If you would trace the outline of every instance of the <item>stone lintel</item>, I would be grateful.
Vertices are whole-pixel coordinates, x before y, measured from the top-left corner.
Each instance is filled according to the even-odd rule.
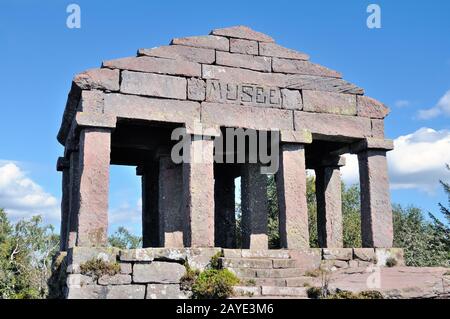
[[[219,125],[210,124],[198,122],[193,122],[195,123],[186,123],[185,126],[186,130],[186,134],[194,135],[199,136],[220,137],[221,136],[221,132],[220,127]]]
[[[280,133],[280,138],[281,142],[286,143],[294,143],[307,144],[311,144],[312,142],[312,135],[310,131],[305,129],[301,129],[303,130],[292,131],[294,130],[281,130]]]
[[[373,138],[366,138],[356,143],[351,145],[350,149],[351,153],[358,153],[365,150],[369,149],[376,150],[381,150],[390,151],[394,149],[394,145],[392,140],[379,139]]]
[[[63,157],[58,157],[56,168],[57,168],[57,171],[63,171],[64,169],[68,169],[70,166],[70,162],[67,158]]]
[[[77,112],[75,119],[76,125],[79,127],[89,127],[108,128],[112,129],[116,127],[116,116],[109,114],[100,114],[81,112]]]
[[[346,165],[346,160],[344,156],[331,156],[321,160],[318,164],[319,167],[341,167]]]

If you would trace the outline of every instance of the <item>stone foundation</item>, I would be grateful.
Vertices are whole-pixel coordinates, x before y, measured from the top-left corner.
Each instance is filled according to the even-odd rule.
[[[190,297],[190,292],[182,289],[180,285],[180,279],[185,273],[185,267],[186,261],[191,268],[203,270],[207,267],[212,257],[220,252],[223,257],[221,261],[222,265],[238,273],[238,277],[255,277],[267,275],[265,281],[289,279],[294,280],[296,276],[301,276],[308,270],[313,270],[324,266],[330,269],[366,267],[376,264],[383,267],[389,258],[394,258],[399,266],[404,265],[402,249],[390,248],[386,249],[376,248],[303,249],[291,250],[284,249],[276,250],[223,249],[219,248],[182,248],[178,249],[164,248],[150,248],[123,250],[112,248],[100,248],[74,247],[69,250],[64,263],[68,267],[59,269],[65,274],[56,276],[64,279],[66,283],[56,287],[62,287],[64,298],[71,299],[185,299]],[[103,275],[96,277],[80,273],[82,264],[94,259],[100,259],[111,264],[117,263],[120,267],[120,271],[113,276]]]

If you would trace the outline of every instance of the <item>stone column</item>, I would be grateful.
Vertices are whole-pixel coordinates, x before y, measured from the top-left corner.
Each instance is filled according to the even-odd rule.
[[[57,163],[57,171],[62,171],[62,187],[61,210],[60,237],[60,251],[66,251],[68,246],[69,217],[70,209],[70,167],[69,162],[66,158],[60,157]]]
[[[345,158],[337,157],[322,161],[315,169],[316,183],[317,217],[317,226],[319,247],[324,248],[339,248],[343,247],[343,230],[342,211],[341,188],[341,184],[340,167],[345,165]]]
[[[159,197],[158,193],[159,171],[159,163],[155,162],[138,168],[138,174],[141,175],[142,193],[142,224],[143,246],[144,248],[151,247],[161,247],[159,232],[159,210],[158,203]]]
[[[160,242],[162,246],[170,248],[181,248],[184,246],[183,235],[185,224],[185,219],[182,210],[183,178],[182,174],[183,172],[181,164],[176,164],[171,160],[170,156],[161,156],[159,160],[159,188],[158,192],[159,196]]]
[[[191,134],[191,140],[184,146],[185,158],[182,165],[183,179],[183,209],[185,218],[186,218],[184,243],[186,247],[214,247],[214,172],[213,157],[214,143],[212,138]]]
[[[392,211],[390,198],[388,172],[386,157],[386,151],[393,149],[393,145],[392,141],[379,140],[373,139],[366,139],[353,148],[358,155],[360,180],[361,204],[361,221],[362,243],[363,247],[390,248],[393,243],[393,228]]]
[[[235,177],[225,165],[220,165],[215,172],[215,246],[225,248],[236,248],[236,230],[235,207]]]
[[[298,249],[309,248],[308,208],[306,200],[306,175],[305,152],[305,145],[312,143],[312,137],[311,132],[303,129],[298,131],[280,131],[280,166],[275,177],[277,188],[278,205],[279,209],[280,244],[282,248]]]
[[[77,246],[102,246],[107,244],[108,212],[109,172],[110,159],[111,137],[111,130],[106,128],[82,128],[80,135],[79,159],[80,167],[79,190],[78,230]]]
[[[241,197],[242,219],[242,249],[268,249],[268,209],[267,186],[267,175],[261,173],[259,164],[244,164],[243,167],[241,179]]]
[[[78,221],[79,199],[79,177],[80,171],[79,152],[78,150],[74,150],[70,152],[69,159],[70,164],[69,175],[69,206],[68,233],[68,248],[72,248],[76,246],[77,241],[78,227]]]

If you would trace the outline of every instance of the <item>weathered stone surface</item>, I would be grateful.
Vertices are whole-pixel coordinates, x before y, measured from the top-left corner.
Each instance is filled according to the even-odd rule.
[[[123,93],[150,96],[179,99],[186,99],[186,90],[187,82],[185,78],[165,75],[137,72],[123,71],[122,73],[121,92]]]
[[[216,65],[222,65],[229,66],[239,68],[249,69],[258,71],[269,72],[271,71],[271,58],[267,57],[255,56],[245,54],[222,52],[218,51],[216,54]]]
[[[242,229],[242,248],[247,249],[268,249],[268,237],[267,232],[268,212],[267,189],[267,180],[266,175],[263,175],[260,170],[260,165],[256,164],[245,164],[242,169],[241,184]]]
[[[239,53],[253,55],[258,55],[258,42],[249,40],[239,39],[234,38],[230,39],[230,52],[235,53]]]
[[[255,31],[246,26],[234,26],[226,28],[218,29],[214,29],[210,34],[235,38],[239,38],[258,41],[263,42],[274,42],[273,38],[267,35],[260,32]]]
[[[303,108],[303,102],[302,97],[300,93],[300,91],[296,90],[283,89],[281,90],[282,96],[282,107],[286,109],[302,110]]]
[[[81,112],[77,112],[75,119],[75,123],[76,123],[78,127],[104,128],[116,128],[116,116],[109,114],[93,113]]]
[[[297,262],[293,259],[274,259],[272,260],[273,264],[273,268],[296,268],[297,266]]]
[[[223,256],[226,258],[241,258],[242,256],[242,250],[240,249],[223,249]]]
[[[301,129],[307,129],[312,132],[313,135],[317,135],[323,138],[332,140],[333,139],[338,139],[342,137],[362,138],[371,136],[371,124],[369,119],[353,116],[349,116],[329,114],[318,114],[300,111],[294,111],[294,125],[296,130]]]
[[[309,248],[309,236],[307,206],[306,195],[306,178],[305,155],[304,146],[301,144],[282,144],[280,147],[280,166],[276,176],[277,190],[278,195],[280,234],[280,244],[282,248],[296,249]]]
[[[114,114],[118,117],[124,118],[160,121],[175,123],[182,123],[198,121],[200,120],[200,104],[196,102],[188,101],[169,100],[118,94],[109,94],[105,96],[105,113]]]
[[[314,90],[353,94],[362,94],[364,91],[360,88],[342,79],[321,77],[318,76],[295,74],[269,73],[214,65],[203,65],[202,76],[205,79],[214,79],[224,81],[230,83],[250,83],[267,86],[303,90]]]
[[[354,248],[353,251],[354,259],[357,259],[363,261],[374,261],[375,259],[375,250],[372,248]]]
[[[189,145],[186,149],[188,158],[182,165],[183,179],[183,215],[187,217],[188,222],[186,226],[185,246],[190,247],[214,247],[214,161],[213,157],[214,151],[214,141],[207,137],[197,136],[193,136]]]
[[[329,113],[345,115],[356,115],[356,97],[355,95],[326,92],[304,90],[302,91],[303,99],[303,110],[309,112],[325,113]]]
[[[127,274],[117,274],[112,276],[108,275],[101,276],[98,280],[98,284],[107,286],[108,285],[122,285],[131,284],[131,275]]]
[[[304,274],[304,270],[299,268],[287,268],[285,269],[257,269],[256,271],[256,275],[257,277],[266,278],[289,278],[302,276]]]
[[[180,284],[147,284],[147,290],[146,299],[188,299],[188,294],[180,290]]]
[[[335,271],[336,269],[345,268],[349,268],[349,264],[348,261],[338,260],[333,259],[331,260],[323,260],[321,263],[321,264],[320,268],[327,271]]]
[[[182,169],[181,165],[173,163],[169,155],[160,156],[159,163],[159,185],[158,194],[159,198],[158,202],[159,216],[160,240],[160,244],[168,248],[183,248],[183,233],[185,221],[182,211],[181,203],[182,197]]]
[[[322,253],[321,249],[317,248],[310,248],[308,249],[303,249],[289,250],[290,257],[296,261],[297,265],[300,269],[307,270],[313,270],[317,269],[320,265],[322,258]]]
[[[397,262],[396,266],[403,266],[405,265],[404,256],[404,250],[400,248],[375,248],[375,254],[378,267],[379,266],[386,266],[386,262],[387,262],[389,258],[393,258]]]
[[[131,274],[132,272],[132,263],[120,263],[120,273],[123,274]]]
[[[352,144],[350,149],[352,153],[358,153],[367,150],[378,150],[389,151],[394,149],[394,144],[392,140],[388,140],[368,137],[356,143]]]
[[[382,103],[372,98],[365,96],[357,96],[357,115],[359,116],[380,119],[384,119],[388,115],[390,111],[388,107]]]
[[[88,276],[80,274],[69,274],[67,277],[66,283],[69,288],[73,288],[82,287],[86,285],[91,285],[95,284],[93,277]]]
[[[292,112],[286,110],[282,110],[266,108],[258,108],[228,104],[211,103],[203,102],[202,105],[202,122],[223,126],[234,127],[238,127],[264,130],[279,129],[292,130]]]
[[[272,260],[268,259],[243,258],[222,258],[220,259],[221,265],[225,268],[256,268],[260,269],[267,268],[272,268]]]
[[[189,248],[187,254],[187,260],[189,264],[192,268],[202,270],[206,269],[206,267],[210,265],[211,258],[221,252],[221,248],[206,248],[202,247],[204,248]]]
[[[355,268],[359,267],[358,261],[356,260],[351,260],[347,263],[349,263],[349,268]]]
[[[307,288],[303,287],[282,287],[266,286],[262,286],[262,295],[265,296],[288,296],[307,297]]]
[[[164,46],[148,49],[140,49],[137,53],[140,55],[165,58],[179,60],[183,60],[193,62],[197,62],[201,63],[210,64],[215,62],[215,51],[211,49],[197,48],[189,46],[179,45],[171,45],[169,46]]]
[[[353,253],[353,252],[352,248],[324,248],[322,251],[324,260],[342,260],[347,261],[352,259]]]
[[[136,249],[129,249],[120,251],[120,260],[130,262],[139,261],[143,261],[164,260],[174,262],[183,262],[187,257],[189,253],[189,249],[167,248],[140,248]]]
[[[84,128],[80,134],[80,175],[79,190],[78,227],[78,232],[77,245],[89,247],[92,246],[104,246],[107,242],[108,214],[109,173],[111,138],[111,133],[110,129],[98,129]]]
[[[104,92],[99,90],[83,90],[81,93],[80,101],[78,107],[78,111],[90,113],[103,113],[104,103]]]
[[[260,43],[259,46],[259,54],[262,56],[267,56],[283,58],[301,60],[309,60],[309,56],[307,54],[286,48],[274,43]]]
[[[257,286],[236,286],[232,288],[234,289],[235,295],[240,296],[248,297],[259,296],[261,295],[261,287]]]
[[[281,130],[280,133],[280,140],[281,142],[290,143],[311,144],[312,142],[312,135],[310,131],[304,129],[302,130],[293,131],[291,130]]]
[[[384,127],[384,120],[376,119],[371,119],[372,133],[372,137],[376,138],[383,139],[385,138]]]
[[[343,247],[343,222],[342,218],[341,179],[339,167],[337,166],[323,166],[315,169],[316,179],[317,218],[317,226],[319,247],[336,248]]]
[[[310,277],[299,277],[297,278],[287,278],[286,281],[286,286],[291,287],[299,287],[312,286],[313,281],[314,283],[314,278]]]
[[[145,295],[145,285],[131,285],[109,286],[89,285],[87,286],[70,288],[66,297],[68,299],[144,299]]]
[[[310,75],[338,78],[342,78],[342,76],[339,72],[332,70],[320,65],[312,63],[308,61],[297,60],[278,58],[273,58],[272,63],[272,72],[288,73]]]
[[[181,278],[184,274],[186,270],[184,266],[180,264],[171,262],[164,262],[154,261],[148,264],[146,263],[138,263],[134,264],[133,269],[133,283],[179,283]]]
[[[256,270],[249,268],[227,268],[238,277],[241,278],[252,278],[256,277]]]
[[[201,73],[201,65],[198,63],[181,60],[177,60],[153,57],[141,56],[143,57],[132,57],[113,60],[103,62],[103,66],[108,68],[153,73],[199,77]]]
[[[206,80],[206,101],[211,102],[238,104],[251,106],[264,107],[281,108],[282,102],[280,89],[274,87],[270,87],[259,85],[243,84],[229,83],[217,80]]]
[[[285,258],[290,258],[289,251],[287,250],[278,250],[260,249],[242,249],[241,252],[243,258],[278,258],[276,259]]]
[[[206,36],[196,36],[180,38],[176,38],[172,40],[171,44],[183,45],[188,46],[203,48],[220,50],[221,51],[229,51],[229,40],[224,37],[212,35],[208,35]]]
[[[393,227],[392,212],[389,189],[389,180],[387,167],[386,154],[386,150],[368,150],[358,153],[358,157],[360,177],[361,199],[361,219],[362,243],[363,247],[390,248],[393,242]]]
[[[76,85],[83,90],[96,89],[100,90],[117,91],[119,90],[119,71],[101,68],[102,69],[92,69],[76,75],[73,80]]]
[[[206,85],[204,80],[193,78],[191,78],[187,80],[188,87],[187,88],[188,99],[190,100],[199,101],[203,101],[205,100],[206,92]]]

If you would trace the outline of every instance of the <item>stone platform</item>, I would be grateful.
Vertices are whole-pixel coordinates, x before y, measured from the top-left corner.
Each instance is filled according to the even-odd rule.
[[[236,289],[237,295],[245,296],[306,297],[306,284],[315,284],[315,278],[306,276],[309,272],[313,272],[320,267],[338,273],[344,270],[349,271],[379,266],[383,267],[389,258],[395,259],[398,266],[403,265],[403,250],[394,248],[386,249],[360,248],[316,249],[286,250],[261,250],[206,248],[150,248],[123,250],[112,248],[98,248],[74,247],[69,250],[65,261],[67,277],[63,290],[64,297],[70,299],[160,299],[167,298],[174,299],[189,298],[190,292],[180,289],[180,279],[185,273],[185,263],[195,269],[204,270],[209,264],[212,257],[220,253],[220,263],[223,268],[228,268],[240,278],[241,282]],[[120,271],[113,276],[103,275],[96,277],[82,273],[82,265],[97,258],[120,267]]]

